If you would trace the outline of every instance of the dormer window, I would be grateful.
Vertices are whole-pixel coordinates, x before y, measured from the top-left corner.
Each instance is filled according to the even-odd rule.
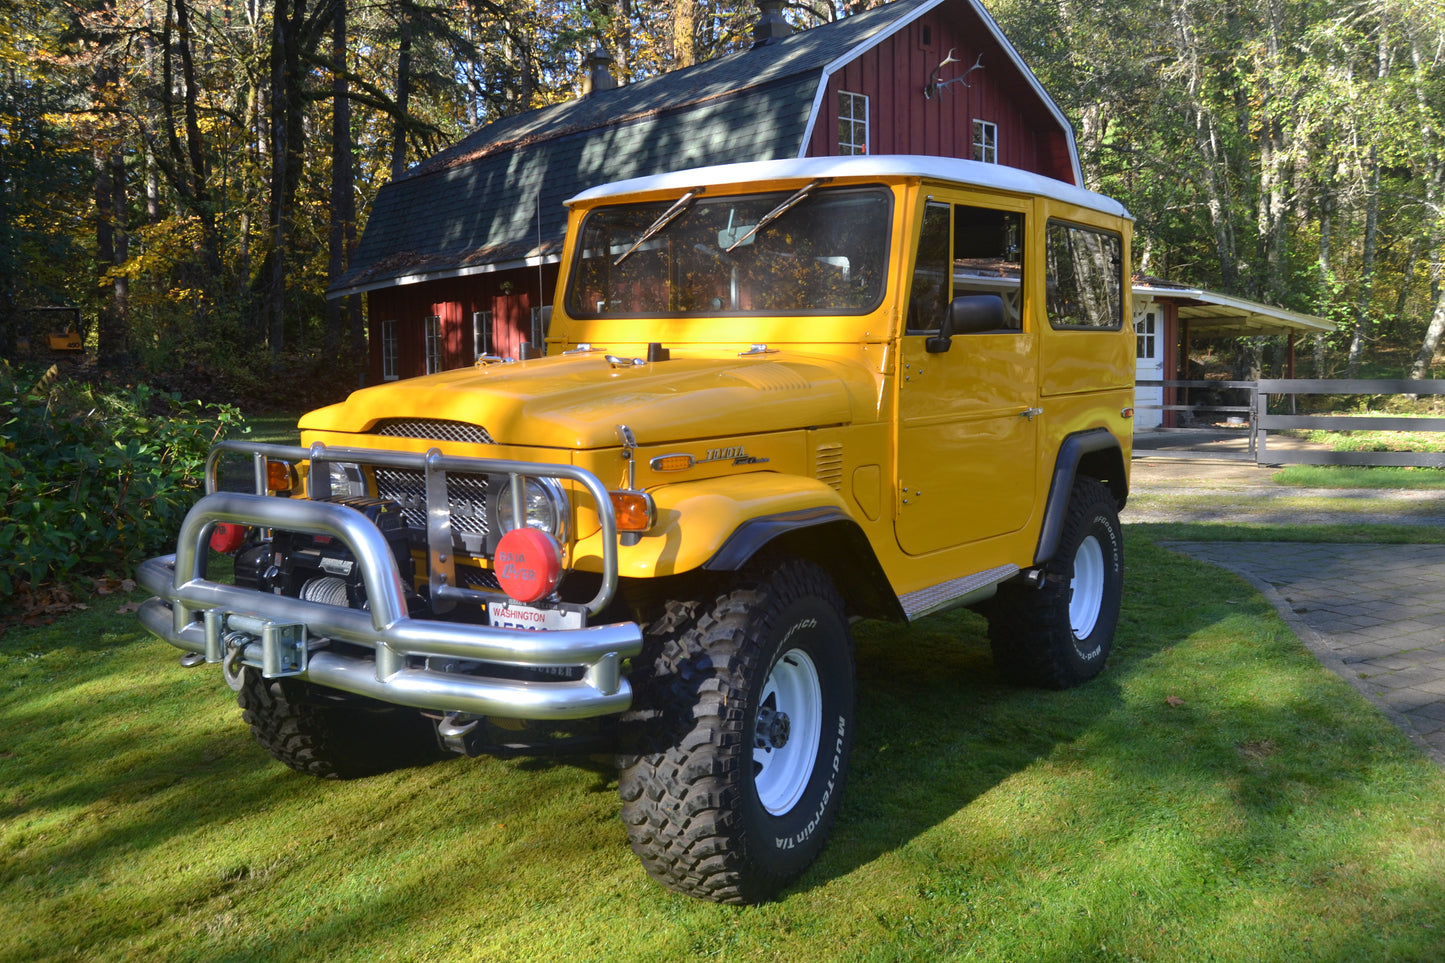
[[[973,149],[972,156],[974,160],[989,163],[998,163],[997,152],[997,127],[995,123],[974,119],[972,123],[973,135]]]
[[[838,95],[838,153],[843,156],[869,154],[868,106],[868,97],[862,94],[840,91]]]

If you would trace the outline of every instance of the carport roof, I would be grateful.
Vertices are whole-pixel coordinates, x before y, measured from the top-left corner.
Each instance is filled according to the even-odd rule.
[[[1208,337],[1253,336],[1307,333],[1328,333],[1336,330],[1336,325],[1329,320],[1229,295],[1180,285],[1154,278],[1135,278],[1133,290],[1136,299],[1147,298],[1176,303],[1180,320],[1188,322],[1190,333]]]

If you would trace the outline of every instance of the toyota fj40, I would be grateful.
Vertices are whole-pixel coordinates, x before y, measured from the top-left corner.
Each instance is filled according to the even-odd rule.
[[[957,605],[982,609],[1000,674],[1016,682],[1061,688],[1085,681],[1104,668],[1119,612],[1124,564],[1118,514],[1128,493],[1134,361],[1127,277],[1131,220],[1119,203],[1070,185],[995,165],[929,157],[882,156],[765,162],[684,171],[598,187],[574,198],[545,357],[480,359],[474,366],[362,390],[300,419],[302,447],[225,442],[211,455],[207,491],[184,521],[175,553],[143,565],[145,627],[188,653],[183,663],[220,663],[259,742],[286,765],[321,777],[354,777],[452,752],[471,754],[605,743],[619,758],[623,818],[636,855],[662,885],[709,900],[745,903],[770,898],[815,860],[838,810],[856,726],[851,619],[914,620]],[[220,456],[241,451],[254,465],[254,493],[216,491]],[[208,546],[234,555],[234,582],[207,578]]]

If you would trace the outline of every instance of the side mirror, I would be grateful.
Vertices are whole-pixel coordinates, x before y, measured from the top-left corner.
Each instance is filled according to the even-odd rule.
[[[952,335],[965,334],[1001,329],[1005,327],[1005,316],[1003,299],[996,295],[968,295],[955,297],[949,304],[938,335],[929,337],[926,341],[927,353],[944,353],[950,349]]]

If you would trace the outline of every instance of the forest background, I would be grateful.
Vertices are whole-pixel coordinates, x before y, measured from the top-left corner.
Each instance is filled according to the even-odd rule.
[[[750,0],[35,0],[0,0],[0,358],[55,326],[56,306],[79,306],[97,368],[201,398],[290,407],[333,400],[357,383],[366,348],[361,299],[327,301],[323,291],[344,269],[380,185],[487,121],[582,93],[583,58],[601,43],[623,83],[746,48],[757,12]],[[1311,375],[1429,376],[1445,329],[1445,4],[1433,0],[992,0],[989,10],[1075,126],[1087,186],[1120,199],[1136,215],[1136,271],[1328,317],[1339,330],[1314,342]],[[789,2],[785,14],[799,30],[853,14],[874,2]],[[1247,367],[1278,365],[1278,344],[1259,339],[1237,346]]]

